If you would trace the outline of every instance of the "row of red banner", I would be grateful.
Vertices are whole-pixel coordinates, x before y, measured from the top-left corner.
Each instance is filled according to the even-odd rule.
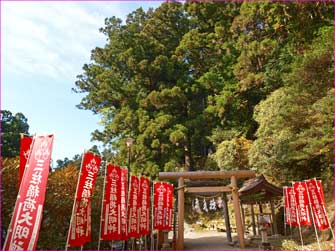
[[[115,165],[107,164],[106,169],[101,219],[100,240],[126,240],[150,234],[150,200],[151,196],[150,187],[150,182],[149,178],[132,176],[130,178],[130,189],[128,192],[128,171]],[[91,220],[90,215],[91,209],[90,202],[93,188],[101,162],[101,157],[88,152],[84,154],[82,167],[78,184],[75,203],[69,232],[67,246],[81,246],[90,240],[91,232],[90,225]],[[153,221],[154,229],[161,230],[172,230],[173,187],[170,183],[154,183],[154,201],[153,208],[154,214]]]
[[[293,226],[310,225],[312,224],[311,220],[310,213],[312,214],[314,225],[320,230],[324,230],[330,228],[329,220],[326,212],[324,196],[321,181],[315,179],[311,179],[303,182],[294,182],[292,187],[284,187],[285,220],[285,224]]]
[[[4,250],[34,250],[37,244],[42,215],[54,136],[50,135],[32,137],[26,136],[21,137],[19,177],[19,192],[14,211],[4,245]],[[131,176],[130,190],[128,194],[128,170],[109,164],[106,168],[104,199],[102,207],[100,240],[126,240],[150,234],[150,212],[151,190],[150,179],[142,177]],[[67,246],[82,246],[87,242],[91,241],[91,202],[92,194],[101,163],[102,158],[88,151],[83,156],[74,202],[67,242]],[[168,183],[154,183],[154,199],[153,210],[155,214],[153,220],[154,229],[161,230],[172,230],[173,186]]]

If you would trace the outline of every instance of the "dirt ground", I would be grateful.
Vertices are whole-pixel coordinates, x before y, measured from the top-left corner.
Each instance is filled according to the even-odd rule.
[[[241,250],[238,247],[229,245],[227,240],[226,238],[226,234],[222,232],[217,232],[212,231],[208,232],[189,232],[185,233],[184,240],[185,246],[185,250]],[[233,239],[237,238],[233,234]]]

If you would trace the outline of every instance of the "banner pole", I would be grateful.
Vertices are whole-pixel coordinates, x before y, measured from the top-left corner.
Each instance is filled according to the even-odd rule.
[[[105,193],[106,177],[108,165],[108,164],[106,161],[105,167],[105,171],[103,185],[102,199],[101,206],[101,210],[100,225],[99,229],[98,246],[98,251],[100,250],[101,240],[101,230],[103,218],[103,211],[104,207]]]
[[[283,212],[284,210],[284,234],[286,237],[287,232],[287,228],[286,219],[287,218],[286,211],[286,198],[285,191],[285,187],[283,187],[283,196],[284,200],[283,201],[284,205],[283,209],[284,208]]]
[[[325,216],[325,218],[326,216],[329,223],[330,228],[329,226],[329,228],[331,232],[333,238],[334,240],[334,233],[332,228],[331,223],[329,220],[329,219],[325,206],[323,202],[321,201],[322,206],[324,211]],[[314,178],[316,182],[317,186],[318,185],[317,180]],[[322,183],[321,179],[320,182],[321,183]],[[322,187],[322,184],[321,185]]]
[[[295,206],[296,210],[295,209],[296,213],[298,225],[300,237],[301,240],[302,250],[304,250],[304,245],[303,241],[301,228],[300,221],[300,215],[298,211],[297,204],[295,196],[294,185],[295,182],[292,182],[292,190],[294,195],[294,199],[296,207]]]
[[[154,250],[154,212],[153,214],[154,208],[154,187],[155,183],[153,180],[152,185],[151,191],[152,189],[151,198],[151,235],[150,250]]]
[[[67,251],[68,249],[68,244],[70,237],[70,232],[71,226],[73,222],[74,208],[75,210],[76,201],[76,197],[78,190],[80,178],[82,174],[82,170],[83,162],[86,151],[86,149],[85,149],[83,154],[80,168],[78,177],[76,191],[74,197],[74,201],[72,210],[72,214],[70,219],[70,223],[68,233],[65,249]]]
[[[319,239],[315,223],[314,219],[314,215],[313,210],[311,204],[309,193],[307,190],[308,201],[309,207],[309,209],[311,212],[312,219],[315,232],[318,245],[320,251],[321,251],[321,248]],[[306,185],[306,180],[304,182]],[[306,186],[307,188],[307,185]]]

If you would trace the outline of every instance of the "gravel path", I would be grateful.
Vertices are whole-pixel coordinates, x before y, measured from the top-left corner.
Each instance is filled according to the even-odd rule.
[[[185,242],[185,250],[241,250],[237,247],[234,247],[229,245],[224,233],[218,232],[188,232],[190,231],[186,232],[184,237],[185,239],[184,244]]]

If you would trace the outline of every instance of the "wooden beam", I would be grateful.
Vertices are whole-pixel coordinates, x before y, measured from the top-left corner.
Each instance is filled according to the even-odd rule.
[[[185,193],[198,193],[215,192],[230,192],[232,191],[231,187],[226,186],[223,186],[219,187],[188,187],[185,189]]]
[[[233,176],[237,178],[252,178],[256,176],[256,174],[254,171],[246,170],[239,170],[237,171],[199,171],[179,172],[159,172],[159,178],[162,179],[177,179],[181,177],[185,179],[202,179],[221,178],[230,178]]]
[[[177,250],[183,250],[184,248],[184,188],[178,190],[178,227],[177,246]],[[181,176],[178,180],[178,187],[183,187],[184,185],[184,180]]]
[[[275,212],[274,204],[273,200],[270,200],[271,210],[273,225],[272,223],[273,229],[273,234],[276,235],[278,234],[277,225],[276,217]]]
[[[233,204],[234,208],[235,218],[236,223],[237,231],[240,247],[241,248],[245,248],[245,243],[244,236],[243,225],[242,221],[241,214],[239,199],[237,184],[237,180],[235,176],[232,176],[231,179],[231,185],[233,189],[232,192]]]

